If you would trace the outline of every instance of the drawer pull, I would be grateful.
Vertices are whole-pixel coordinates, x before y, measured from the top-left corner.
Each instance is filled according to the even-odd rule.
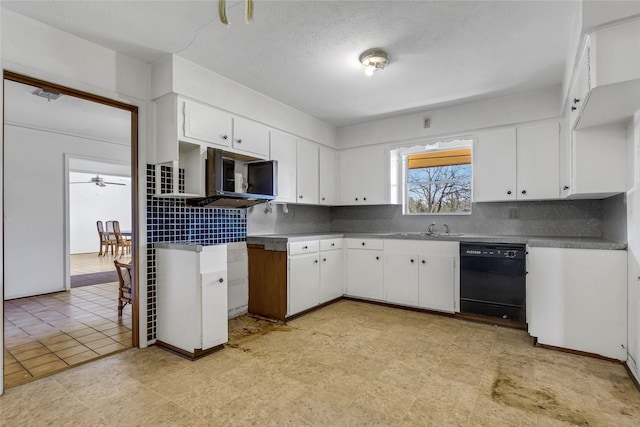
[[[307,250],[308,248],[308,246],[303,246],[302,248],[303,250]]]
[[[219,283],[223,283],[224,281],[224,279],[223,278],[219,278],[218,282],[219,280]]]

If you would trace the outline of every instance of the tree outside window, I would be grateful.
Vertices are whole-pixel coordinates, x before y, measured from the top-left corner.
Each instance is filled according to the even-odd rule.
[[[470,149],[442,151],[414,154],[407,157],[407,164],[405,212],[411,214],[458,214],[471,212],[472,193],[471,185],[472,175],[471,154]]]

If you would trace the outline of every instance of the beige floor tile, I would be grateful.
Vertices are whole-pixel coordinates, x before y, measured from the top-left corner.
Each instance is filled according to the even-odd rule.
[[[424,426],[467,426],[471,411],[466,409],[460,408],[454,405],[452,406],[440,401],[427,399],[422,397],[418,397],[408,411],[403,420],[402,425],[419,427]]]
[[[364,391],[355,396],[355,403],[383,413],[384,414],[399,420],[403,418],[416,399],[417,393],[392,385],[383,383],[379,381],[370,381],[365,384]]]
[[[353,403],[344,410],[344,411],[336,421],[334,426],[345,427],[387,427],[400,425],[400,421],[397,419],[356,403]]]

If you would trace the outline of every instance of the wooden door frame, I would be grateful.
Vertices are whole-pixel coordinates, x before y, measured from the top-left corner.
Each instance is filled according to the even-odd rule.
[[[41,88],[55,92],[127,111],[131,112],[131,170],[132,190],[131,194],[132,200],[132,237],[134,244],[132,248],[132,268],[134,272],[132,276],[133,287],[132,318],[132,345],[138,348],[140,343],[139,334],[139,321],[140,317],[139,308],[140,304],[139,295],[139,279],[140,275],[139,262],[140,245],[139,230],[139,194],[138,187],[139,183],[138,174],[138,107],[136,106],[79,90],[4,70],[3,75],[3,83],[7,80]],[[4,163],[4,151],[2,159]]]

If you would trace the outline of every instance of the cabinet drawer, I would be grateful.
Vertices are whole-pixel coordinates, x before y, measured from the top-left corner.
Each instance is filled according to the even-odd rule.
[[[347,249],[361,249],[380,250],[384,250],[384,239],[347,239]]]
[[[289,255],[297,255],[307,253],[317,252],[319,248],[319,241],[307,241],[305,242],[297,242],[289,243],[288,246],[289,251]]]
[[[343,240],[344,239],[341,238],[337,239],[329,239],[321,240],[320,243],[320,250],[322,251],[333,250],[342,249],[343,245]]]

